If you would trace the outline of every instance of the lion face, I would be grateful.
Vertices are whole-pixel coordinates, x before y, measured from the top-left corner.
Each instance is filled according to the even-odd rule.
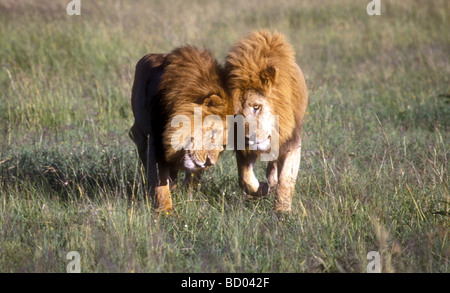
[[[193,171],[195,171],[203,169],[207,169],[212,166],[216,163],[220,155],[221,151],[215,151],[199,150],[197,151],[187,151],[184,156],[183,160],[183,164],[186,169]]]
[[[248,144],[252,149],[264,151],[270,147],[274,123],[274,118],[272,108],[268,102],[268,98],[264,95],[256,90],[248,90],[243,93],[241,109],[241,112],[246,122],[245,133],[246,144]],[[256,127],[251,127],[252,122],[253,122]]]
[[[187,151],[185,150],[183,161],[184,167],[189,170],[194,171],[202,169],[206,169],[214,165],[218,161],[220,154],[223,150],[223,136],[221,136],[223,124],[222,120],[215,122],[219,122],[209,125],[203,118],[202,128],[191,132],[191,141]]]
[[[192,171],[206,169],[212,166],[217,162],[226,142],[225,132],[226,122],[224,115],[226,105],[222,98],[214,94],[203,100],[201,104],[193,103],[183,105],[181,111],[176,111],[180,115],[175,115],[166,129],[164,136],[166,137],[166,156],[172,161],[181,161],[185,169]],[[176,158],[177,156],[178,160],[172,158]]]

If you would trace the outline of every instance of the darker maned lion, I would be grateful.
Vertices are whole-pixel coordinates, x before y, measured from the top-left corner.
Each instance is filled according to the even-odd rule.
[[[287,212],[291,210],[291,204],[297,175],[299,168],[301,152],[301,131],[308,100],[307,88],[303,74],[295,60],[295,53],[293,47],[287,43],[284,36],[278,32],[272,33],[266,30],[260,30],[252,33],[237,41],[227,55],[225,67],[227,78],[227,89],[232,101],[235,115],[264,117],[262,124],[258,124],[256,135],[252,138],[247,130],[246,137],[246,150],[236,150],[239,183],[244,192],[252,196],[259,196],[266,195],[271,188],[276,188],[277,197],[274,207],[275,211]],[[253,172],[253,166],[257,158],[263,153],[275,131],[273,120],[274,115],[278,115],[279,123],[279,155],[277,159],[269,162],[266,172],[268,183],[259,183]],[[249,150],[249,145],[253,145],[253,150]]]
[[[218,149],[209,150],[202,147],[193,147],[194,141],[184,141],[189,148],[174,149],[172,138],[178,129],[170,124],[174,117],[178,115],[184,115],[190,119],[193,126],[194,109],[201,107],[203,120],[207,115],[218,115],[224,122],[228,98],[224,89],[224,74],[223,69],[208,50],[185,46],[176,49],[168,54],[150,54],[145,56],[137,63],[131,101],[135,122],[130,131],[130,136],[136,144],[140,158],[146,170],[148,184],[154,208],[158,211],[172,211],[172,204],[169,183],[175,183],[178,170],[186,170],[186,176],[185,183],[199,179],[203,171],[216,163],[222,150]],[[191,133],[191,139],[196,135],[202,135],[212,130],[201,127],[201,133],[195,133],[193,127]],[[225,125],[213,125],[221,131]]]

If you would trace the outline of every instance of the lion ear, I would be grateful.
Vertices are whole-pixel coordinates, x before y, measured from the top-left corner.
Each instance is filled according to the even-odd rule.
[[[277,68],[274,66],[270,65],[264,69],[260,72],[260,78],[263,84],[265,85],[269,85],[269,86],[273,85],[276,81],[278,77],[278,68]]]
[[[224,106],[224,102],[223,101],[218,95],[212,94],[212,95],[206,98],[203,102],[203,106],[210,107],[219,107]]]

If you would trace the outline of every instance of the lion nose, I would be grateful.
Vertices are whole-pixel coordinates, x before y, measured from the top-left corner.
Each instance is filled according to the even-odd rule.
[[[213,165],[213,164],[210,158],[208,156],[204,164],[206,166],[204,167],[209,167]]]

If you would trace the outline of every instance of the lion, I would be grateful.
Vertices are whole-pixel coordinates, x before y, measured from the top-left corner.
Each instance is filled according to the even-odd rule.
[[[218,135],[224,126],[219,123],[203,125],[205,118],[211,115],[215,115],[225,121],[224,116],[227,110],[228,98],[225,90],[224,71],[222,67],[207,49],[200,49],[190,46],[184,46],[177,48],[168,54],[150,54],[143,57],[136,65],[135,77],[132,89],[131,105],[135,121],[130,131],[130,137],[135,142],[140,159],[144,167],[153,206],[157,212],[169,212],[173,209],[169,184],[176,186],[176,179],[179,170],[186,170],[185,184],[189,185],[199,181],[203,171],[216,164],[223,148],[222,136]],[[176,135],[180,128],[181,123],[173,124],[177,117],[183,117],[188,118],[181,124],[194,125],[198,122],[202,123],[200,127],[189,128],[188,136],[178,138]],[[206,135],[213,139],[217,139],[216,144],[221,147],[204,147],[198,139]],[[202,121],[194,121],[197,113]]]
[[[239,185],[248,196],[255,197],[267,195],[271,189],[276,189],[276,198],[273,209],[277,212],[291,212],[291,204],[300,163],[302,122],[306,111],[308,100],[308,91],[302,71],[295,61],[295,51],[282,34],[277,32],[271,33],[267,29],[253,32],[237,41],[228,52],[225,62],[226,80],[227,90],[231,100],[233,109],[235,115],[241,115],[245,118],[250,117],[261,118],[256,133],[251,134],[246,128],[245,138],[246,144],[244,149],[235,151],[238,169]],[[278,157],[268,162],[266,173],[267,183],[258,181],[253,172],[254,163],[268,149],[270,141],[276,133],[278,140]],[[278,124],[275,123],[274,117],[278,117]]]

